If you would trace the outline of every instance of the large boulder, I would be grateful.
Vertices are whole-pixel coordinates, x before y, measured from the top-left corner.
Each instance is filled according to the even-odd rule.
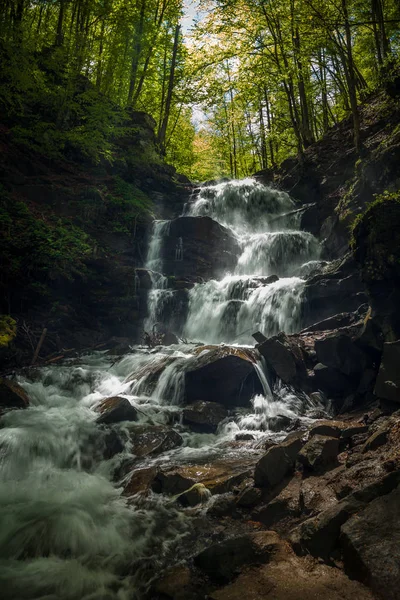
[[[329,367],[336,369],[348,376],[359,376],[365,370],[367,363],[367,358],[363,351],[357,347],[349,335],[339,331],[315,341],[315,349],[318,361]]]
[[[272,367],[279,378],[286,383],[293,385],[299,385],[307,376],[307,371],[304,359],[303,351],[299,343],[298,338],[294,339],[288,336],[284,332],[267,339],[257,346],[260,353],[266,360],[268,365]]]
[[[273,556],[279,549],[281,542],[278,535],[274,532],[258,532],[228,539],[208,547],[195,557],[194,561],[195,565],[203,571],[213,580],[219,583],[225,583],[230,581],[239,573],[241,568],[247,565],[257,565],[268,562],[269,557]]]
[[[240,251],[238,243],[232,232],[207,216],[201,217],[184,216],[171,221],[167,233],[162,240],[163,272],[179,278],[186,277],[192,280],[195,272],[197,280],[210,279],[235,268]]]
[[[380,398],[394,402],[400,403],[400,340],[393,342],[388,342],[384,344],[383,355],[375,387],[375,394]]]
[[[348,256],[342,259],[331,262],[324,270],[307,281],[304,291],[304,303],[303,322],[305,327],[310,326],[319,321],[332,317],[332,306],[337,313],[356,311],[360,306],[368,301],[365,288],[358,271],[352,259]]]
[[[369,206],[357,223],[353,231],[353,242],[354,256],[361,271],[361,277],[367,288],[374,318],[380,325],[387,341],[393,341],[400,338],[400,312],[398,308],[400,304],[400,196],[399,192],[384,194]]]
[[[341,541],[346,569],[350,575],[367,583],[381,600],[398,600],[400,587],[400,485],[389,494],[373,501],[362,511],[357,513],[341,527]]]
[[[151,455],[157,455],[171,450],[183,444],[183,439],[179,433],[169,427],[153,425],[141,425],[130,428],[130,438],[132,446],[132,453],[139,458]]]
[[[355,384],[345,375],[339,370],[321,363],[318,363],[314,368],[314,375],[316,387],[324,392],[327,396],[334,397],[339,397],[343,398],[350,394],[355,389]]]
[[[351,580],[339,569],[320,564],[307,558],[296,557],[288,544],[276,537],[272,537],[273,532],[263,532],[265,541],[270,540],[269,545],[270,551],[256,555],[254,559],[251,559],[251,551],[247,553],[252,566],[242,569],[238,577],[223,588],[212,592],[206,596],[211,600],[356,600],[373,600],[373,595],[363,584]],[[196,597],[191,595],[167,596],[176,600],[183,600]],[[224,574],[230,575],[229,570],[229,556],[227,556]],[[262,560],[264,564],[260,566],[254,566]],[[234,573],[240,571],[240,565]]]
[[[155,492],[174,496],[186,491],[196,484],[202,484],[213,494],[222,494],[230,491],[250,476],[254,465],[254,458],[234,458],[226,459],[216,460],[211,463],[190,465],[186,465],[175,467],[162,466],[159,470],[153,486]]]
[[[0,378],[0,414],[5,411],[11,409],[16,409],[27,408],[29,405],[29,399],[23,388],[15,382],[4,378]]]
[[[303,443],[299,435],[288,441],[278,445],[273,446],[267,450],[267,452],[258,462],[255,469],[254,478],[256,485],[260,487],[267,487],[272,488],[282,481],[287,474],[293,470],[296,458],[302,447]]]
[[[137,411],[126,398],[124,398],[117,396],[110,397],[103,400],[95,407],[95,411],[101,415],[97,419],[97,424],[110,424],[125,421],[136,421],[138,417]]]
[[[197,348],[198,356],[188,364],[185,374],[185,402],[191,404],[199,400],[220,403],[226,407],[249,406],[250,400],[255,394],[264,392],[254,366],[256,361],[255,351],[247,349],[232,347],[221,347],[210,346]]]
[[[337,437],[330,437],[322,435],[313,435],[300,451],[298,455],[298,461],[308,469],[313,470],[327,465],[336,461],[339,450],[339,441]]]
[[[193,431],[209,433],[214,433],[217,429],[218,425],[228,414],[226,409],[221,404],[214,402],[209,402],[199,401],[184,408],[183,413],[183,424],[188,425]]]

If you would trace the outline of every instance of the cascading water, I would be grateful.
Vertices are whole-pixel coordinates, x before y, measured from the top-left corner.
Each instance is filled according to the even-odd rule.
[[[292,333],[300,329],[302,293],[304,282],[298,274],[303,264],[318,259],[320,250],[318,242],[310,233],[298,230],[298,212],[288,194],[267,187],[251,179],[241,181],[233,181],[201,188],[197,198],[186,210],[191,215],[208,215],[232,229],[238,239],[241,249],[235,273],[226,275],[221,281],[211,280],[204,284],[196,284],[190,292],[188,317],[184,331],[185,337],[212,342],[234,342],[249,343],[253,332],[258,329],[267,336],[283,331]],[[281,229],[276,231],[277,223]]]
[[[276,380],[272,386],[261,358],[252,361],[261,383],[249,406],[232,407],[213,433],[197,433],[182,424],[185,375],[214,349],[188,344],[150,350],[138,347],[131,353],[119,359],[99,352],[61,365],[36,370],[18,378],[31,398],[29,409],[9,412],[0,419],[0,585],[3,600],[138,600],[146,596],[152,577],[163,568],[188,556],[193,544],[184,545],[193,527],[189,512],[178,508],[174,498],[152,493],[125,498],[120,491],[138,470],[167,466],[206,465],[207,469],[216,461],[251,461],[253,465],[263,451],[258,448],[265,436],[278,441],[286,435],[284,424],[300,421],[307,423],[316,407],[306,395],[295,394]],[[312,236],[298,230],[294,204],[286,193],[272,190],[252,180],[203,187],[186,211],[191,215],[208,215],[233,231],[241,250],[235,272],[194,286],[189,293],[189,312],[183,332],[186,338],[219,344],[223,342],[248,343],[257,328],[268,336],[281,331],[293,332],[300,328],[303,281],[298,275],[300,267],[309,271],[318,257],[318,244]],[[163,320],[163,308],[173,292],[163,274],[162,247],[169,230],[169,221],[157,221],[154,226],[145,266],[150,271],[153,287],[149,294],[149,313],[145,329]],[[112,396],[125,397],[138,410],[138,422],[99,426],[95,409],[101,399]],[[171,422],[182,438],[182,445],[146,455],[135,454],[134,441],[142,432],[171,427]],[[117,437],[124,449],[110,458],[106,451]],[[184,245],[178,241],[175,260],[186,261]],[[245,447],[235,445],[238,433],[252,439]],[[211,502],[208,492],[203,501]]]

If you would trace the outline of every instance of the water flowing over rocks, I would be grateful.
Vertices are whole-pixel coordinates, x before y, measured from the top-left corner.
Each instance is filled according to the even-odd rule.
[[[18,598],[141,600],[240,600],[245,597],[270,600],[326,599],[393,600],[398,590],[396,505],[400,480],[400,418],[397,395],[397,341],[388,339],[386,326],[369,307],[371,288],[354,270],[350,257],[327,264],[320,260],[320,246],[313,233],[300,229],[304,214],[287,194],[248,180],[203,185],[193,195],[180,218],[154,222],[144,267],[135,271],[135,284],[147,347],[126,343],[114,347],[19,374],[12,407],[25,406],[26,410],[6,410],[0,421],[0,474],[8,489],[0,494],[0,559],[2,589],[12,590],[12,580],[18,580]],[[384,571],[383,559],[394,568]],[[16,600],[10,592],[5,600]]]

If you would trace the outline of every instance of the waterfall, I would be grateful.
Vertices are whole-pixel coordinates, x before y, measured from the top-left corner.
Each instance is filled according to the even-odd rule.
[[[303,264],[315,264],[321,252],[317,239],[311,234],[294,228],[298,223],[298,212],[294,210],[294,203],[285,192],[272,189],[251,179],[240,181],[231,181],[201,188],[196,199],[185,208],[188,215],[208,215],[233,231],[242,249],[234,273],[226,274],[220,281],[212,280],[202,284],[196,284],[189,293],[189,310],[184,332],[186,337],[212,343],[225,342],[251,343],[251,333],[260,329],[267,337],[282,331],[293,333],[301,327],[302,294],[305,280],[297,276]]]

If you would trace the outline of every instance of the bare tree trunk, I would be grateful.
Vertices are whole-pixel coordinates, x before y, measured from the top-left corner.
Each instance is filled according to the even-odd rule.
[[[175,72],[178,50],[179,46],[180,26],[178,23],[175,28],[174,42],[173,47],[171,65],[170,69],[168,86],[165,104],[164,115],[158,135],[158,140],[162,153],[165,154],[165,142],[172,101],[173,90],[175,82]]]
[[[344,69],[347,76],[347,80],[351,110],[353,119],[354,141],[356,151],[359,155],[361,149],[360,130],[360,122],[356,90],[356,81],[353,57],[351,34],[349,21],[347,4],[347,0],[342,0],[342,9],[344,17],[347,61],[347,68]]]

